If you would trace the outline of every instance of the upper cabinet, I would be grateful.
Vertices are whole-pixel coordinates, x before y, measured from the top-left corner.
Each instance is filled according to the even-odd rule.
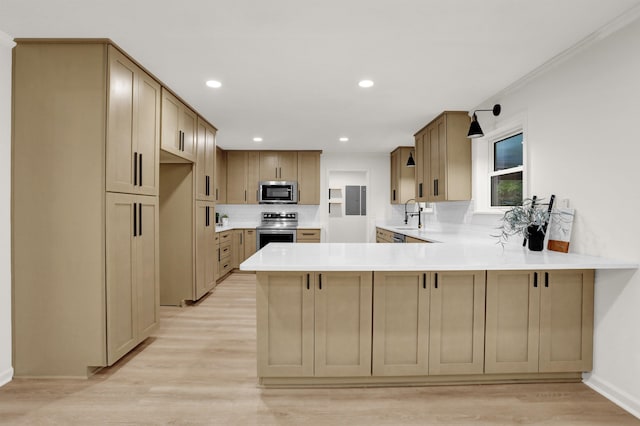
[[[415,197],[415,171],[416,167],[407,167],[407,161],[410,154],[413,156],[414,147],[398,147],[391,153],[390,158],[391,163],[390,165],[391,175],[390,200],[391,204],[402,204]]]
[[[226,160],[227,166],[227,175],[226,180],[227,184],[226,201],[227,204],[258,204],[258,179],[259,153],[256,151],[227,151],[227,156]]]
[[[216,201],[215,194],[215,185],[214,181],[215,177],[215,167],[216,159],[215,138],[216,130],[204,120],[198,117],[197,126],[197,135],[196,158],[195,168],[196,170],[196,199],[204,201]]]
[[[471,200],[471,141],[466,136],[470,122],[469,114],[464,111],[449,111],[443,113],[414,135],[416,152],[415,193],[418,201],[427,201],[431,202],[461,200]]]
[[[196,131],[197,115],[164,87],[162,89],[162,118],[161,141],[161,149],[181,159],[191,162],[195,162],[196,138]]]
[[[108,99],[106,161],[106,191],[150,195],[158,195],[158,174],[160,127],[160,103],[161,93],[160,84],[153,79],[113,46],[108,45]]]
[[[298,192],[299,190],[298,204],[309,205],[320,205],[320,151],[302,151],[297,153],[298,167]]]
[[[296,181],[298,178],[298,163],[297,161],[298,151],[260,151],[260,181],[271,181],[275,180],[290,181]]]
[[[227,156],[227,152],[216,146],[215,165],[215,176],[216,176],[214,185],[215,189],[214,192],[215,202],[221,204],[227,204],[227,189],[226,191],[227,183],[227,162],[226,164]]]

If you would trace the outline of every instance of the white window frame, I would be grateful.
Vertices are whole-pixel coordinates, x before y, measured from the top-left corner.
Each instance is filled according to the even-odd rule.
[[[505,206],[491,206],[491,177],[522,171],[523,181],[522,195],[524,199],[529,198],[527,146],[527,128],[524,116],[518,116],[505,123],[499,123],[494,130],[485,133],[485,136],[474,140],[474,160],[477,164],[473,166],[474,194],[475,205],[474,214],[502,214],[511,207]],[[523,165],[498,171],[494,171],[495,144],[521,132],[523,136]]]

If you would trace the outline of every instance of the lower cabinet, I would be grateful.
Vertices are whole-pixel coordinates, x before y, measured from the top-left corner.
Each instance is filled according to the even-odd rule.
[[[593,302],[594,276],[593,270],[564,270],[560,271],[491,271],[487,272],[486,351],[485,373],[564,372],[577,372],[590,371],[592,367]]]
[[[431,278],[429,358],[429,375],[472,374],[483,374],[484,366],[485,275],[485,271],[455,271],[451,272],[430,272]]]
[[[213,260],[216,253],[215,236],[214,212],[215,206],[213,202],[203,201],[196,201],[195,213],[196,217],[195,224],[195,285],[194,289],[195,295],[195,300],[199,299],[215,287],[216,281],[216,276],[215,263]]]
[[[321,230],[318,228],[298,228],[296,232],[296,242],[301,243],[320,243],[321,239]]]
[[[244,229],[244,242],[245,240],[244,248],[245,252],[243,257],[246,259],[253,255],[257,250],[256,243],[257,245],[256,236],[256,229]]]
[[[350,377],[371,375],[372,284],[372,272],[324,272],[320,273],[288,272],[259,273],[257,275],[258,280],[257,295],[258,377]]]
[[[385,229],[379,228],[377,226],[376,231],[376,243],[393,243],[393,232]]]
[[[428,273],[414,272],[375,272],[374,276],[373,317],[373,337],[372,370],[374,376],[419,376],[428,374],[429,339],[429,305],[430,287],[427,281],[430,277]]]
[[[153,196],[141,196],[126,194],[106,193],[106,295],[107,365],[111,365],[152,333],[159,323],[159,267],[158,222],[158,198]]]
[[[461,271],[457,272],[376,272],[374,283],[373,362],[373,374],[395,376],[478,374],[483,372],[484,339],[485,271]]]

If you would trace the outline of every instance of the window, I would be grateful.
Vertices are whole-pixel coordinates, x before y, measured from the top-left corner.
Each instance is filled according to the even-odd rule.
[[[498,207],[520,205],[523,199],[523,133],[519,132],[508,137],[489,142],[493,149],[492,161],[492,169],[489,174],[490,179],[491,207]]]

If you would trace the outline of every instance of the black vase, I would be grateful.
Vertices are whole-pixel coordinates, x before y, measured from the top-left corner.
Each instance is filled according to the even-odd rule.
[[[528,246],[529,250],[534,251],[542,251],[544,246],[545,233],[544,229],[539,228],[538,225],[532,225],[528,227],[528,235],[529,233],[528,242]]]

